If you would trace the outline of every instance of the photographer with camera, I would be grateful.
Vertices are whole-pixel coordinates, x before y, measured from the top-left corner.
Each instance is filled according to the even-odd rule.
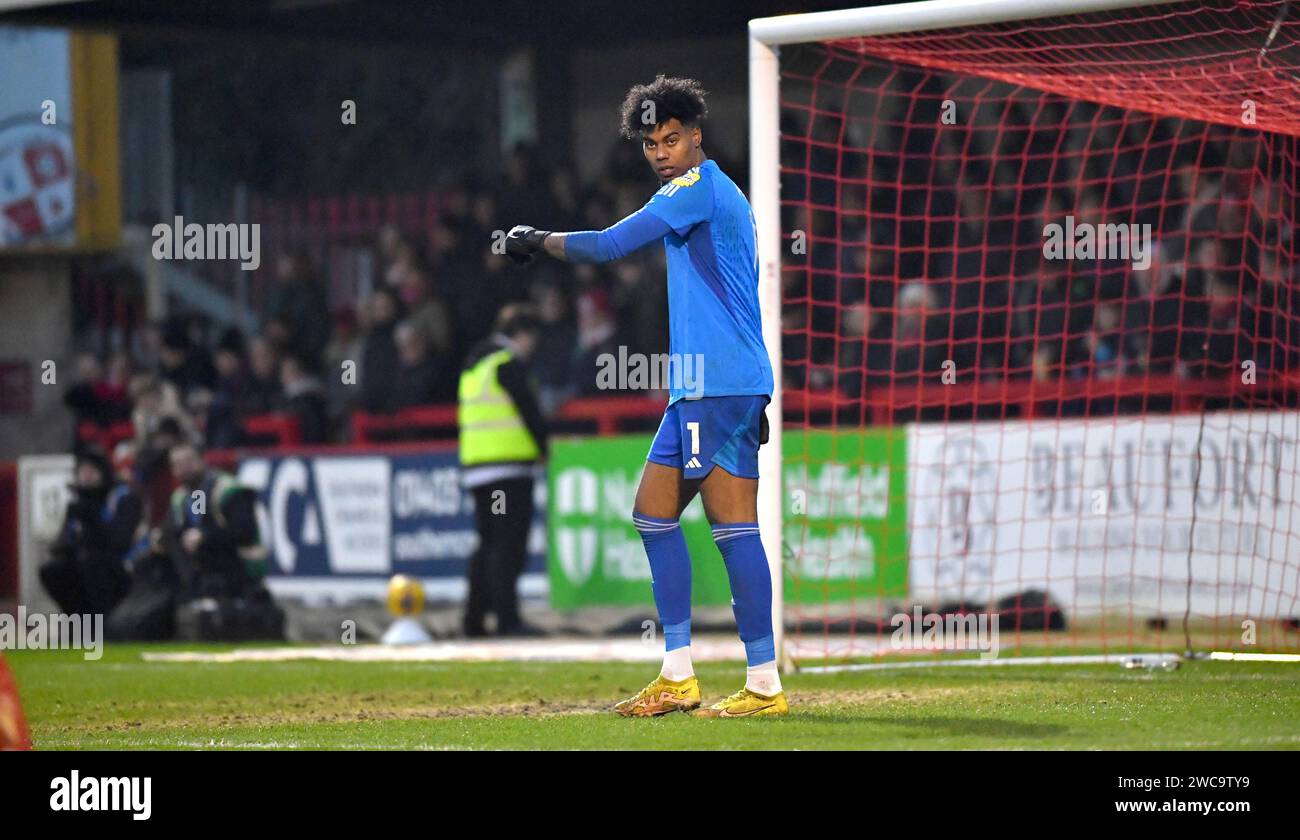
[[[162,550],[171,558],[178,577],[178,630],[182,637],[204,640],[236,641],[241,639],[282,637],[283,616],[263,582],[266,571],[267,550],[260,543],[255,492],[239,483],[233,475],[207,467],[200,448],[192,442],[180,442],[170,450],[170,465],[179,485],[173,494],[161,541]]]
[[[74,482],[69,486],[70,498],[60,534],[51,550],[51,559],[40,568],[39,575],[46,590],[65,614],[86,614],[109,613],[125,596],[130,585],[129,569],[132,558],[142,547],[138,532],[142,516],[142,501],[129,485],[116,481],[107,457],[97,448],[85,447],[75,455]]]

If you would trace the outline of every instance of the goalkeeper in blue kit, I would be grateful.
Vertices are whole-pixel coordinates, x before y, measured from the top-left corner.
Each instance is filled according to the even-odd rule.
[[[776,664],[772,618],[772,578],[757,523],[758,451],[767,434],[765,409],[773,390],[773,374],[763,339],[757,293],[758,263],[754,217],[743,192],[703,151],[701,124],[707,112],[703,88],[694,80],[659,76],[652,84],[632,87],[622,106],[622,135],[641,142],[645,158],[664,184],[641,209],[604,230],[560,233],[519,225],[508,231],[505,253],[520,264],[542,255],[574,262],[608,262],[660,240],[666,252],[670,335],[670,401],[650,450],[635,501],[633,521],[642,538],[651,569],[653,594],[666,642],[661,674],[638,694],[614,706],[624,716],[652,716],[680,710],[708,717],[748,717],[789,713]],[[726,565],[739,634],[747,652],[747,678],[743,689],[704,709],[690,654],[691,563],[678,518],[697,493],[701,495],[713,536]],[[703,360],[690,394],[681,386],[681,358]]]

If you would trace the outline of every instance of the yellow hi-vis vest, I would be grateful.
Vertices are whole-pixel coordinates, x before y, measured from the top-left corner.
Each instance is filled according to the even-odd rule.
[[[460,461],[462,465],[535,460],[540,456],[539,446],[526,426],[513,401],[497,380],[497,369],[512,358],[509,349],[501,349],[486,356],[461,373],[458,392],[458,414]]]

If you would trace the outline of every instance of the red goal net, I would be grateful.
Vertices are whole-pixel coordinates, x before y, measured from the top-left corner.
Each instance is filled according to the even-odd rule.
[[[1295,235],[1300,116],[1300,4],[1221,0],[781,47],[782,373],[785,414],[787,648],[800,663],[929,650],[898,616],[996,615],[1001,648],[1029,652],[1296,648],[1300,637],[1300,288]]]

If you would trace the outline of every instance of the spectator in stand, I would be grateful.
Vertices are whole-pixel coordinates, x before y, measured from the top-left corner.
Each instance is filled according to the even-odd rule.
[[[556,219],[554,226],[556,230],[578,230],[583,229],[581,206],[579,198],[580,181],[572,170],[563,166],[550,169],[549,186],[549,208],[546,212],[554,214],[546,217]]]
[[[498,224],[495,214],[496,200],[489,192],[479,192],[471,202],[471,212],[462,240],[464,244],[456,260],[456,275],[449,275],[449,281],[456,284],[457,292],[452,302],[457,341],[455,356],[459,364],[473,344],[491,333],[499,309],[508,300],[523,298],[526,288],[520,283],[518,274],[509,263],[493,253],[491,235]]]
[[[364,340],[360,376],[361,405],[364,410],[374,413],[391,413],[395,408],[395,372],[400,364],[394,334],[395,327],[401,315],[401,305],[395,292],[391,288],[381,287],[373,293],[368,303],[370,310],[370,325]]]
[[[1043,259],[1035,277],[1020,280],[1013,292],[1011,363],[1015,373],[1026,373],[1038,380],[1040,371],[1052,353],[1045,351],[1040,354],[1041,345],[1051,342],[1059,353],[1059,344],[1065,340],[1068,303],[1068,266],[1065,260]]]
[[[408,320],[398,324],[394,331],[394,338],[400,363],[394,375],[393,406],[395,410],[450,401],[454,399],[451,387],[451,375],[454,371],[445,359],[436,359],[431,355],[426,337],[418,327]]]
[[[544,415],[550,416],[574,393],[573,362],[577,344],[576,330],[569,299],[562,285],[552,282],[537,282],[531,290],[542,326],[532,361],[532,368],[539,386],[538,400]]]
[[[279,378],[280,353],[274,344],[266,337],[257,337],[250,343],[248,355],[250,374],[245,414],[239,420],[249,416],[268,413],[274,411],[281,401],[282,391]]]
[[[1254,308],[1259,340],[1257,364],[1260,368],[1278,373],[1293,372],[1297,369],[1297,355],[1300,351],[1300,270],[1294,258],[1284,251],[1282,243],[1268,243],[1259,250],[1258,261],[1260,282],[1256,292]]]
[[[444,277],[452,278],[458,294],[463,290],[457,281],[479,264],[485,239],[490,243],[490,234],[495,227],[493,220],[494,207],[491,194],[485,191],[477,191],[467,188],[459,193],[455,193],[439,219],[439,259],[436,266]]]
[[[807,307],[797,304],[788,304],[783,307],[781,324],[782,340],[782,387],[787,390],[797,390],[807,388],[813,391],[808,349],[809,340],[806,334],[807,318]]]
[[[601,369],[600,358],[608,353],[616,359],[618,351],[617,324],[609,304],[607,292],[600,288],[592,288],[582,294],[577,302],[577,352],[574,358],[572,378],[578,395],[621,395],[602,389],[603,379],[599,383],[597,376]],[[630,396],[625,393],[620,396]]]
[[[243,334],[233,327],[222,333],[213,358],[219,378],[206,416],[205,435],[208,446],[216,449],[232,447],[242,443],[242,420],[256,412],[253,380],[246,356]]]
[[[205,409],[211,393],[217,382],[217,372],[207,351],[192,341],[188,324],[182,318],[173,318],[164,327],[159,355],[161,376],[177,388],[180,402],[190,410],[195,406],[201,406]]]
[[[131,404],[128,388],[134,372],[134,366],[130,353],[124,350],[118,350],[110,356],[104,388],[100,396],[109,406],[109,415],[114,423],[130,420]]]
[[[1034,381],[1042,383],[1056,381],[1060,375],[1061,349],[1061,340],[1057,338],[1050,338],[1036,343],[1031,361],[1031,374]]]
[[[462,230],[457,219],[449,217],[447,210],[437,218],[431,235],[430,248],[430,265],[435,273],[440,275],[457,276],[455,269],[454,262],[462,246]]]
[[[121,354],[115,354],[113,366],[115,378],[104,376],[102,367],[97,356],[87,353],[77,357],[75,380],[64,396],[64,403],[73,411],[76,427],[86,421],[102,427],[127,420],[130,416],[130,401],[120,367]]]
[[[139,489],[135,467],[137,455],[137,445],[134,439],[128,438],[118,442],[113,451],[111,458],[114,480],[131,485],[133,489]]]
[[[275,262],[274,282],[268,292],[266,312],[266,334],[280,349],[295,353],[314,371],[319,369],[322,353],[329,339],[330,322],[328,304],[328,290],[319,282],[304,251],[281,254]]]
[[[609,300],[620,328],[619,333],[629,346],[629,352],[637,352],[649,355],[668,351],[667,306],[667,285],[663,280],[662,269],[648,270],[648,260],[626,259],[613,264],[609,268],[615,277]]]
[[[843,314],[844,341],[840,346],[838,368],[841,372],[839,378],[840,393],[853,398],[862,398],[870,388],[870,384],[883,380],[887,381],[891,365],[890,350],[887,340],[882,335],[882,323],[866,301],[847,306]]]
[[[1228,269],[1223,263],[1223,250],[1221,241],[1212,235],[1194,241],[1190,249],[1189,258],[1185,274],[1184,297],[1192,299],[1199,303],[1204,303],[1204,299],[1209,296],[1213,283],[1222,277],[1229,282],[1235,282],[1240,275],[1237,271]]]
[[[1104,304],[1097,307],[1093,325],[1084,335],[1081,343],[1080,360],[1070,368],[1071,378],[1092,378],[1104,380],[1116,378],[1124,373],[1124,362],[1122,355],[1123,336],[1120,329],[1121,311],[1116,304]]]
[[[1183,280],[1184,266],[1177,256],[1182,251],[1181,240],[1164,240],[1153,244],[1151,264],[1146,270],[1132,272],[1123,317],[1126,355],[1134,361],[1139,371],[1159,375],[1173,373],[1180,359],[1186,355],[1182,324],[1183,302],[1180,298],[1180,286]]]
[[[921,281],[913,281],[899,288],[896,314],[894,319],[892,368],[895,382],[913,384],[919,379],[937,382],[943,371],[943,362],[951,357],[947,344],[947,327],[939,310],[933,290]]]
[[[167,500],[173,486],[167,459],[170,448],[182,442],[194,440],[194,436],[187,431],[177,416],[168,415],[162,417],[146,437],[135,442],[136,453],[134,462],[136,479],[135,483],[144,498],[146,515],[151,526],[159,524],[166,512]]]
[[[310,369],[306,360],[297,354],[290,352],[284,355],[280,364],[280,375],[284,396],[283,410],[298,420],[302,444],[315,445],[329,443],[331,439],[328,405],[323,385]]]
[[[357,400],[356,379],[362,357],[362,340],[358,330],[356,313],[351,307],[342,307],[334,312],[332,337],[323,354],[323,379],[335,427]],[[352,373],[348,380],[343,377],[349,369]]]
[[[132,356],[137,363],[136,370],[140,372],[150,372],[157,373],[161,367],[160,358],[163,324],[158,321],[149,321],[142,325],[137,334],[133,343]]]
[[[517,143],[505,160],[505,183],[499,197],[502,217],[513,218],[543,218],[542,214],[548,212],[550,204],[550,192],[547,184],[540,179],[542,174],[549,171],[551,167],[538,165],[536,150],[531,144]]]
[[[399,228],[392,224],[386,224],[379,230],[376,246],[379,268],[379,276],[386,278],[389,269],[397,261],[399,253],[404,245],[405,240]]]
[[[1209,281],[1208,296],[1203,303],[1198,301],[1182,328],[1184,349],[1185,375],[1198,378],[1219,379],[1240,372],[1239,361],[1254,358],[1251,338],[1254,334],[1254,326],[1243,323],[1242,290],[1234,283],[1241,278],[1215,272]]]
[[[145,373],[133,376],[129,389],[133,408],[132,421],[137,442],[141,449],[145,448],[165,418],[171,418],[186,439],[195,439],[197,435],[193,420],[181,404],[178,390],[173,384],[154,375]]]
[[[409,276],[414,272],[426,272],[430,261],[425,258],[422,249],[409,238],[402,236],[393,248],[392,258],[382,266],[383,285],[397,291],[401,296]]]
[[[437,357],[448,357],[453,351],[452,328],[446,304],[433,290],[430,275],[423,269],[417,267],[408,270],[399,287],[399,293],[408,314],[406,320],[422,333],[431,355]]]

